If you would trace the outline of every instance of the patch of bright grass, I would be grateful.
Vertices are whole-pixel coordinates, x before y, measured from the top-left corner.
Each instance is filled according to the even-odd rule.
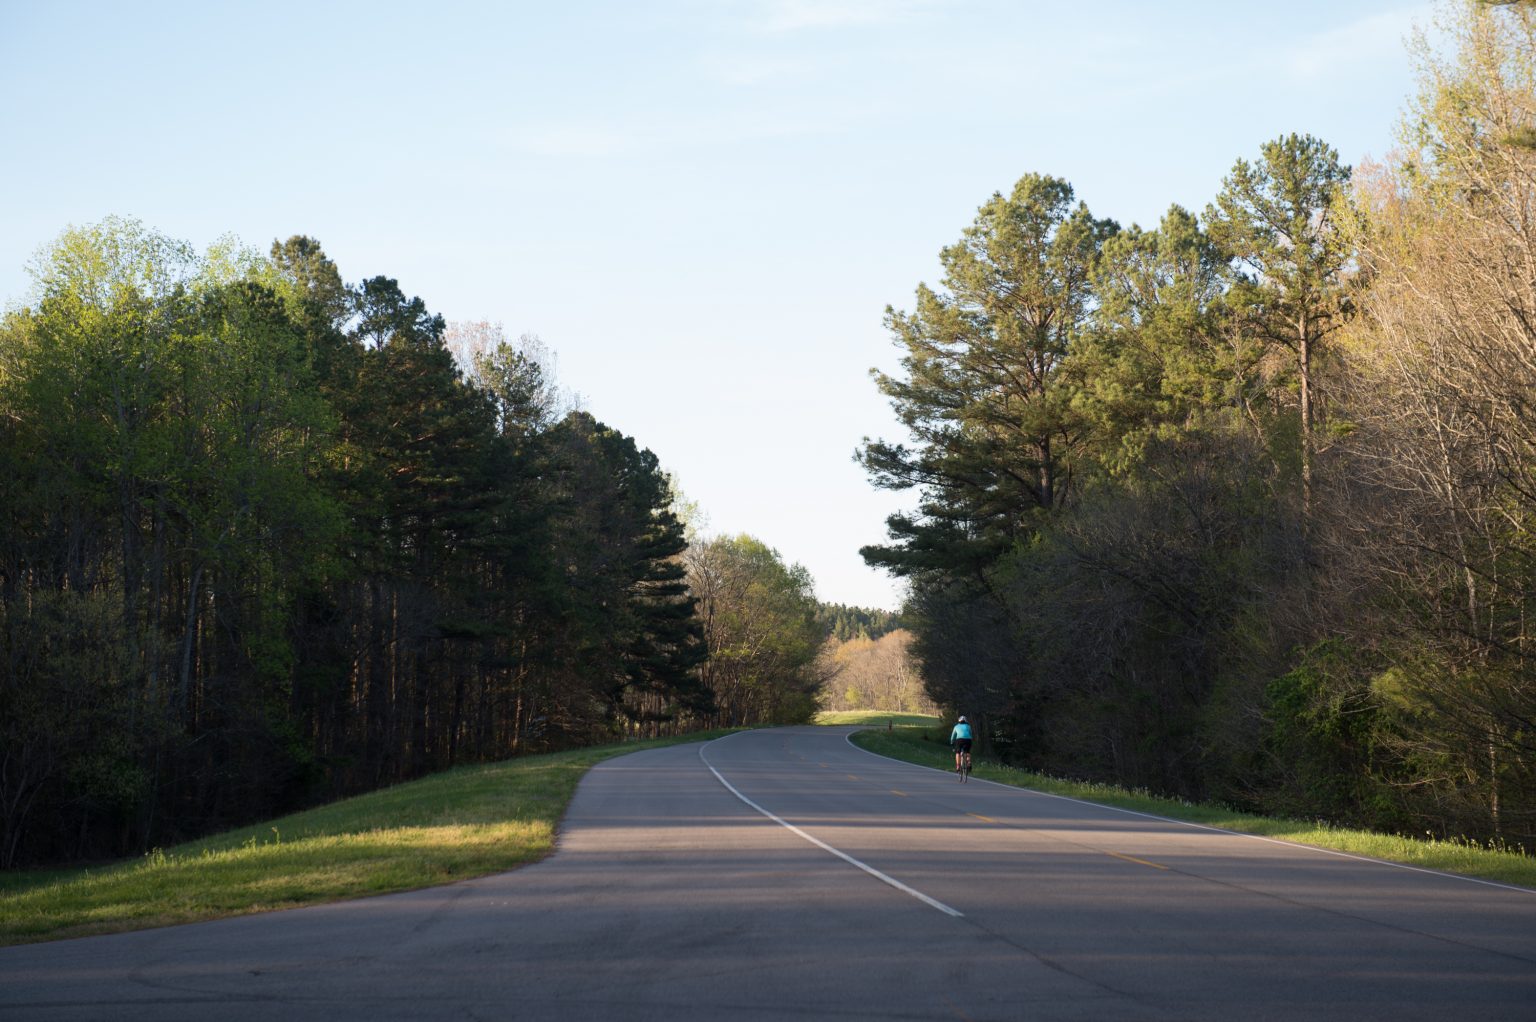
[[[552,848],[558,823],[583,773],[598,761],[646,748],[709,739],[729,732],[715,730],[676,738],[583,749],[458,769],[150,854],[103,868],[0,873],[0,945],[124,931],[414,889],[495,873],[544,857]]]
[[[1322,821],[1305,821],[1258,816],[1211,804],[1196,804],[1103,784],[1062,780],[977,759],[974,760],[973,777],[1173,819],[1498,882],[1536,888],[1536,858],[1513,852],[1492,850],[1469,843],[1389,835],[1337,827]],[[851,740],[863,749],[895,759],[945,770],[954,769],[944,728],[898,725],[894,731],[878,729],[856,733]]]
[[[853,711],[821,711],[815,717],[813,723],[820,725],[861,725],[873,727],[883,727],[889,722],[899,727],[908,726],[937,726],[940,722],[940,718],[931,715],[868,710],[857,710]]]

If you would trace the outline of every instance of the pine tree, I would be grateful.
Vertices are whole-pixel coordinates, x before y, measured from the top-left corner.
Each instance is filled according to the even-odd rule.
[[[858,457],[876,486],[891,489],[919,488],[923,496],[917,516],[895,515],[888,520],[892,545],[863,548],[866,561],[901,575],[936,569],[980,574],[1002,551],[1033,532],[1039,514],[1051,512],[1068,499],[1086,439],[1085,427],[1059,383],[1059,370],[1080,333],[1090,309],[1092,271],[1104,241],[1118,229],[1112,222],[1094,219],[1065,181],[1031,174],[1020,180],[1009,196],[993,195],[959,243],[942,250],[945,293],[920,285],[913,313],[887,311],[886,323],[903,351],[904,377],[874,374],[915,445],[867,440]]]

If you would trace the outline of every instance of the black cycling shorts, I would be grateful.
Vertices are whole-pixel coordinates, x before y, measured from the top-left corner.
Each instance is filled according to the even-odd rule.
[[[972,745],[972,739],[966,738],[959,738],[954,740],[954,748],[956,752],[970,752]]]

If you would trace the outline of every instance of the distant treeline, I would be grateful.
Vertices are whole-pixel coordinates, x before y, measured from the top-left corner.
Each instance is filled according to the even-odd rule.
[[[38,261],[33,299],[0,322],[0,866],[121,854],[462,763],[665,730],[809,717],[818,631],[808,582],[764,549],[717,544],[712,564],[733,564],[732,581],[695,600],[670,486],[652,452],[562,400],[533,344],[510,342],[485,325],[454,331],[383,275],[349,286],[313,239],[293,237],[264,256],[223,244],[204,256],[130,221],[67,231]],[[743,645],[744,626],[784,621],[813,635],[762,647]],[[709,652],[730,646],[732,669],[704,671]],[[740,605],[773,597],[772,611]]]
[[[984,742],[1005,758],[1048,771],[1420,835],[1463,835],[1536,849],[1536,280],[1536,4],[1455,4],[1451,57],[1421,54],[1421,84],[1391,163],[1353,171],[1313,136],[1285,135],[1236,163],[1202,216],[1174,206],[1153,230],[1096,219],[1063,180],[1032,174],[987,202],[958,242],[942,251],[942,287],[919,287],[913,310],[887,312],[902,368],[878,379],[909,435],[866,444],[860,456],[876,485],[921,493],[917,512],[890,518],[890,544],[865,549],[865,558],[911,581],[905,619],[932,698],[977,720]]]
[[[901,626],[899,613],[873,608],[867,608],[831,603],[822,603],[818,609],[817,620],[829,636],[839,642],[846,642],[858,638],[877,639]]]

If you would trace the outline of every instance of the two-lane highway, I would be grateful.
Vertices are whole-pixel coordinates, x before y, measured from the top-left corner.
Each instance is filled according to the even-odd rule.
[[[0,950],[0,1019],[264,1019],[461,1018],[571,1019],[786,1018],[1100,1019],[1283,1018],[1536,1018],[1536,894],[1152,818],[974,781],[869,755],[846,743],[847,728],[786,728],[640,753],[598,766],[581,784],[551,859],[514,872],[427,891],[131,934]]]
[[[1035,961],[1126,998],[1115,1014],[1220,1017],[1233,1015],[1379,1018],[1434,1017],[1474,1010],[1487,1017],[1536,1018],[1536,893],[1198,827],[974,781],[964,786],[939,771],[919,771],[823,740],[808,746],[795,731],[780,731],[747,742],[725,741],[707,747],[705,755],[746,798],[867,866],[962,914],[967,923]],[[800,773],[774,764],[798,760],[824,778],[818,793],[808,791]]]

